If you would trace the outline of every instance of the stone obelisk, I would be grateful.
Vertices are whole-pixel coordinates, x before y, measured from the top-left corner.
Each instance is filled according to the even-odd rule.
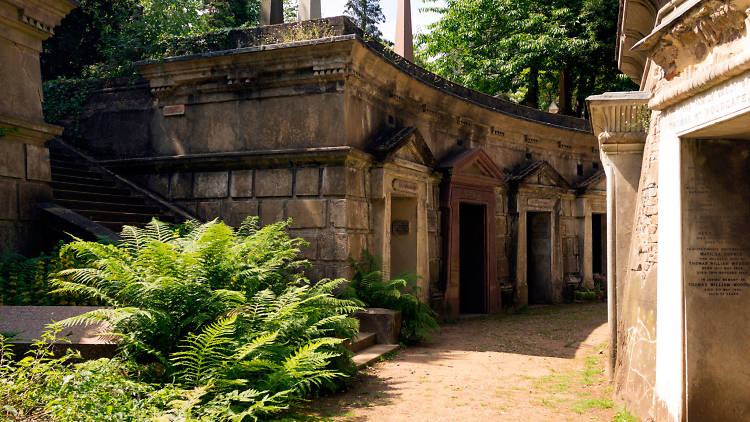
[[[284,23],[283,6],[283,0],[262,0],[261,7],[261,14],[260,21],[261,25],[268,25],[279,24]]]
[[[413,40],[411,14],[410,0],[398,0],[397,22],[395,44],[395,52],[410,61],[414,62]]]
[[[300,0],[298,7],[298,20],[301,21],[321,18],[321,0]]]

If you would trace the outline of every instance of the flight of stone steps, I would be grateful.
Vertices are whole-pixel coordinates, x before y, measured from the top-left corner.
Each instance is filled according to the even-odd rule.
[[[163,221],[173,222],[177,219],[173,214],[167,213],[151,198],[146,196],[142,190],[122,180],[118,180],[114,175],[101,168],[90,159],[68,146],[53,141],[49,146],[53,195],[55,204],[80,216],[84,217],[94,223],[115,233],[119,233],[124,225],[143,226],[155,217]],[[55,209],[47,212],[60,211]],[[57,217],[67,217],[62,214]]]

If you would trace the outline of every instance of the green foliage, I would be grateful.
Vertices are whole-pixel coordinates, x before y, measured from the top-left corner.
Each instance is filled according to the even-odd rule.
[[[45,121],[52,124],[65,124],[65,138],[75,143],[81,138],[80,127],[80,120],[86,103],[89,99],[92,89],[92,81],[70,81],[59,80],[43,82],[43,88],[44,100],[42,104]]]
[[[347,0],[345,7],[345,15],[351,18],[354,23],[364,32],[378,39],[382,37],[382,33],[378,27],[379,23],[385,22],[385,18],[380,5],[380,0]]]
[[[358,321],[348,316],[361,309],[354,301],[335,298],[333,293],[345,280],[323,280],[312,284],[303,274],[308,262],[297,258],[303,240],[290,238],[287,233],[288,221],[260,227],[256,218],[251,217],[237,230],[215,221],[204,224],[190,223],[176,227],[154,220],[144,228],[124,227],[120,244],[102,244],[77,240],[61,250],[86,260],[89,266],[60,271],[54,281],[60,293],[82,294],[110,306],[60,322],[62,326],[107,321],[121,340],[123,356],[151,380],[160,382],[173,381],[185,389],[169,393],[180,397],[172,401],[165,417],[192,420],[253,420],[282,410],[323,388],[331,388],[353,373],[349,353],[339,344],[357,334]]]
[[[404,273],[391,280],[383,280],[380,264],[369,252],[364,251],[361,260],[357,262],[350,258],[350,262],[357,270],[356,274],[345,290],[342,292],[342,296],[358,300],[368,307],[378,307],[402,311],[402,324],[400,334],[400,342],[409,343],[429,340],[432,332],[440,328],[434,317],[438,315],[427,305],[418,300],[419,287],[417,285],[417,276],[409,273]]]
[[[132,421],[149,420],[175,396],[174,389],[168,386],[161,390],[139,381],[123,361],[103,359],[81,363],[74,363],[80,359],[78,354],[70,350],[61,357],[56,357],[53,351],[53,342],[62,340],[56,337],[61,328],[57,326],[43,335],[42,339],[34,343],[26,356],[15,361],[10,344],[0,337],[0,420],[53,420],[62,422],[73,421]]]
[[[80,0],[80,7],[73,11],[56,30],[56,35],[44,42],[41,59],[43,80],[53,80],[59,78],[87,78],[116,77],[134,74],[131,63],[142,59],[161,56],[160,45],[170,38],[201,35],[221,28],[255,26],[259,20],[260,0]]]
[[[7,136],[7,134],[11,133],[16,134],[20,132],[20,129],[17,127],[4,127],[0,126],[0,138]]]
[[[41,255],[35,258],[27,258],[18,254],[8,254],[0,255],[0,305],[16,306],[45,305],[92,305],[98,303],[77,295],[62,295],[49,294],[54,289],[49,283],[50,275],[65,269],[81,265],[83,262],[69,253],[60,254],[60,244],[50,253]]]
[[[616,0],[446,0],[444,7],[427,8],[442,15],[439,21],[429,27],[430,31],[417,37],[419,61],[428,69],[450,80],[491,95],[499,95],[533,107],[546,108],[553,100],[562,105],[559,81],[563,81],[563,95],[570,100],[568,109],[561,109],[561,113],[582,116],[585,112],[585,98],[596,92],[633,89],[633,84],[617,70],[614,53],[618,4]]]

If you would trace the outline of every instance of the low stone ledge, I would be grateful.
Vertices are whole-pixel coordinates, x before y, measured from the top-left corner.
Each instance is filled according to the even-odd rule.
[[[14,338],[10,341],[17,356],[26,352],[34,341],[40,338],[49,324],[86,313],[101,308],[99,307],[73,306],[0,306],[0,333],[14,334]],[[71,342],[60,341],[55,344],[55,351],[61,353],[68,349],[77,349],[85,359],[92,359],[104,357],[111,357],[115,355],[117,347],[113,339],[100,335],[109,331],[109,326],[103,323],[95,325],[68,327],[64,328],[58,335],[63,338],[67,338]]]

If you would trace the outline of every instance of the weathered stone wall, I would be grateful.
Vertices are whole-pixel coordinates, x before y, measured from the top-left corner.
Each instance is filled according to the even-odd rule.
[[[316,166],[268,167],[261,164],[256,167],[238,167],[230,170],[208,169],[200,171],[181,170],[165,171],[155,174],[132,174],[133,179],[204,220],[219,219],[237,228],[247,216],[257,216],[264,225],[292,218],[291,234],[306,240],[310,245],[302,251],[313,265],[311,279],[351,277],[351,268],[346,260],[350,257],[358,260],[371,239],[372,230],[370,206],[367,198],[369,189],[369,170],[367,161],[351,159],[342,162]]]
[[[323,276],[347,275],[346,258],[358,258],[364,247],[376,254],[390,241],[390,222],[384,225],[378,209],[390,206],[390,194],[383,190],[383,166],[388,167],[387,173],[414,184],[419,212],[420,260],[416,271],[425,278],[422,288],[425,300],[443,288],[442,226],[438,207],[440,173],[435,172],[435,164],[468,148],[482,147],[500,168],[510,173],[530,162],[544,160],[559,172],[558,187],[574,198],[573,184],[597,171],[599,164],[596,142],[580,119],[552,115],[504,102],[437,79],[439,84],[423,82],[421,70],[410,64],[396,63],[353,36],[332,40],[320,40],[232,52],[185,57],[158,64],[141,64],[141,69],[148,83],[102,87],[96,90],[81,118],[82,146],[115,172],[129,177],[205,219],[219,216],[231,224],[238,224],[243,215],[259,215],[263,223],[290,217],[295,218],[294,232],[312,242],[306,253]],[[499,280],[512,291],[520,286],[514,270],[516,252],[513,224],[517,210],[511,208],[508,199],[499,193],[496,210],[496,249]],[[560,207],[562,237],[558,237],[555,263],[561,282],[563,270],[580,271],[580,254],[576,246],[576,214],[570,200]],[[412,126],[428,150],[427,154],[407,146],[400,156],[386,159],[387,165],[369,148],[384,131]]]
[[[625,403],[627,409],[643,420],[656,418],[654,389],[656,378],[655,362],[656,358],[656,332],[657,244],[658,214],[657,210],[658,174],[658,152],[659,124],[658,113],[654,113],[643,154],[642,167],[637,193],[632,238],[630,243],[628,261],[622,265],[627,269],[626,276],[618,279],[616,292],[617,302],[617,351],[614,378],[614,391],[617,398]]]

